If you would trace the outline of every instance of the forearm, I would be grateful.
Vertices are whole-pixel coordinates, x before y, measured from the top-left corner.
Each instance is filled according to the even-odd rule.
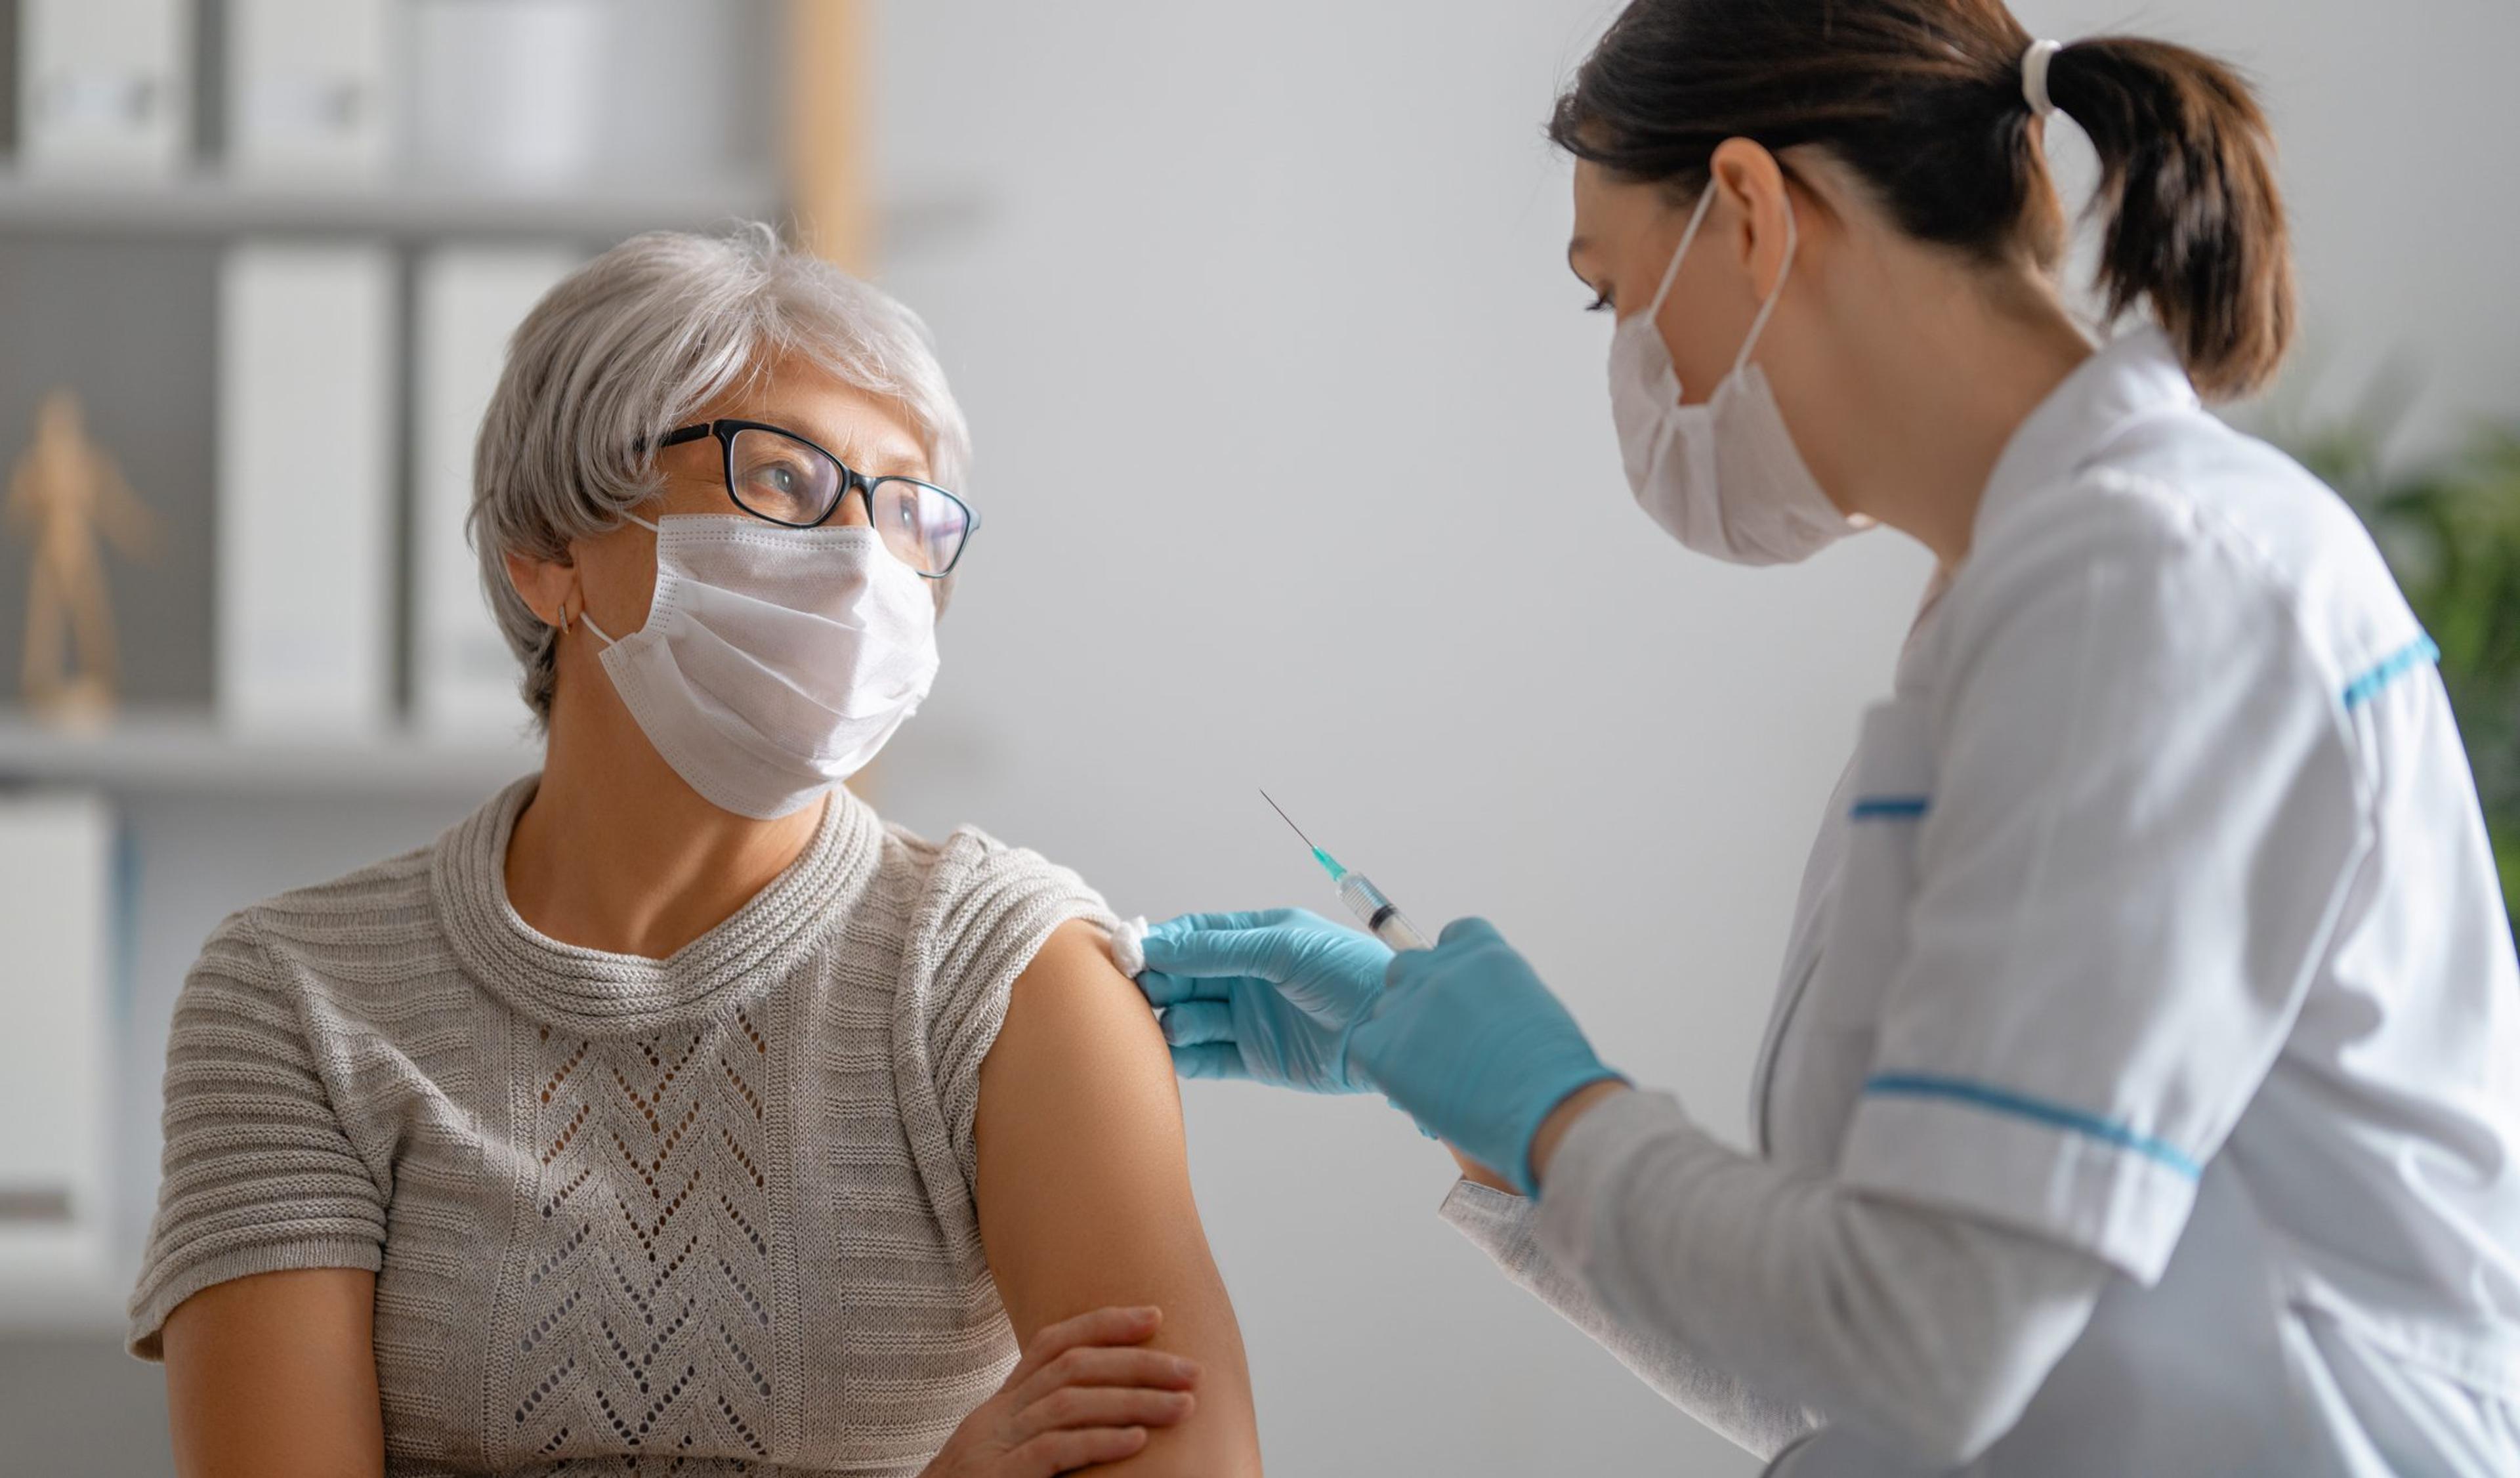
[[[1685,1343],[1747,1383],[1891,1440],[1921,1458],[1958,1465],[2009,1428],[2051,1366],[2082,1331],[2110,1273],[2093,1258],[1969,1219],[1869,1197],[1732,1152],[1701,1133],[1666,1096],[1631,1094],[1605,1099],[1567,1132],[1543,1179],[1542,1244],[1627,1325]]]
[[[1150,1431],[1147,1448],[1127,1458],[1084,1470],[1133,1478],[1257,1477],[1259,1445],[1246,1356],[1227,1290],[1199,1237],[1193,1214],[1187,1238],[1166,1253],[1142,1244],[1129,1255],[1098,1259],[1058,1235],[1024,1238],[1001,1232],[992,1250],[992,1265],[1019,1341],[1028,1344],[1043,1327],[1094,1308],[1149,1305],[1163,1310],[1163,1322],[1143,1347],[1195,1360],[1200,1371],[1192,1415],[1174,1427]]]
[[[1528,1291],[1599,1345],[1673,1405],[1752,1455],[1768,1460],[1814,1427],[1813,1417],[1796,1407],[1767,1398],[1671,1334],[1635,1328],[1613,1318],[1577,1276],[1555,1263],[1538,1241],[1537,1207],[1492,1177],[1477,1179],[1468,1173],[1484,1169],[1463,1158],[1465,1176],[1445,1200],[1440,1215],[1490,1257],[1512,1282]]]

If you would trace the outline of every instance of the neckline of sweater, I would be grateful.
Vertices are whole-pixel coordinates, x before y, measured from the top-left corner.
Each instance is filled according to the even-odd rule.
[[[589,1036],[636,1036],[684,1022],[716,1008],[730,992],[756,993],[775,980],[819,939],[876,867],[882,830],[870,808],[844,788],[835,787],[810,842],[794,862],[727,918],[661,960],[562,943],[541,933],[519,916],[506,894],[505,858],[515,823],[540,782],[538,772],[510,784],[441,837],[431,865],[433,901],[458,959],[476,982],[536,1022]]]

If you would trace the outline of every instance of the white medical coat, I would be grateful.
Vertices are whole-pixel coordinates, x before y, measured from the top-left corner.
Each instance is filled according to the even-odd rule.
[[[2520,1472],[2520,976],[2473,784],[2426,638],[2352,512],[2294,463],[2206,415],[2159,333],[2141,332],[2088,360],[2020,428],[1993,470],[1965,560],[1911,637],[1890,699],[1872,708],[1808,866],[1752,1097],[1759,1161],[1714,1144],[1668,1095],[1632,1093],[1582,1119],[1557,1149],[1539,1207],[1463,1182],[1444,1212],[1527,1285],[1683,1405],[1793,1474],[1949,1471],[1861,1413],[1933,1376],[1868,1366],[1864,1354],[1958,1348],[2008,1310],[1959,1307],[1972,1298],[2054,1302],[2086,1258],[2106,1271],[2073,1308],[2070,1346],[2024,1381],[2002,1434],[1953,1439],[1968,1473],[2359,1474]],[[1982,1240],[1987,1250],[1928,1267],[1938,1225]],[[1772,1319],[1742,1289],[1816,1290],[1796,1328],[1780,1294]],[[1860,1235],[1867,1217],[1897,1218],[1904,1241]],[[1878,1251],[1917,1248],[1913,1284]]]

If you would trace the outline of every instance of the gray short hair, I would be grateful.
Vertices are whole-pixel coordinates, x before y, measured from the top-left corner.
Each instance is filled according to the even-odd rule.
[[[960,492],[969,460],[969,434],[922,320],[902,303],[825,260],[784,246],[774,227],[755,222],[720,236],[659,231],[635,237],[599,256],[551,290],[515,334],[476,443],[469,531],[487,597],[507,641],[523,665],[522,694],[539,722],[548,719],[556,678],[556,632],[529,608],[507,577],[506,555],[564,560],[569,542],[619,527],[627,512],[659,491],[652,443],[702,406],[788,355],[799,356],[848,384],[900,404],[925,445],[931,479]],[[938,581],[940,611],[948,582]]]

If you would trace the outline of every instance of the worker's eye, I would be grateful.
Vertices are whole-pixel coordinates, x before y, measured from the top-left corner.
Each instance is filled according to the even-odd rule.
[[[1606,291],[1597,291],[1594,301],[1587,305],[1584,311],[1594,313],[1612,310],[1613,305],[1612,296]]]

